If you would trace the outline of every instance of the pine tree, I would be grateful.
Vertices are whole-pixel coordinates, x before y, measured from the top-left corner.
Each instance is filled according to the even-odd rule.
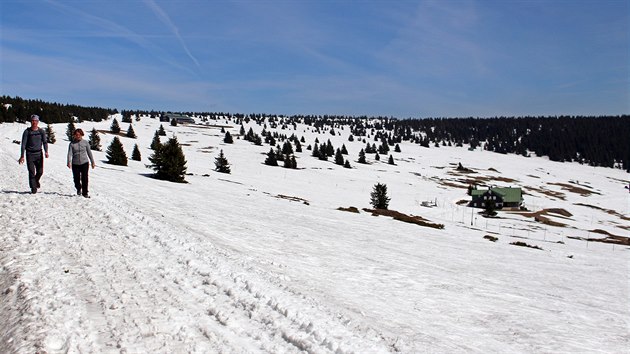
[[[161,136],[166,136],[166,132],[162,124],[161,124],[158,130],[158,134]]]
[[[401,151],[399,144],[397,144],[395,145],[395,149],[394,151],[398,153],[402,152]]]
[[[301,153],[302,151],[302,146],[299,140],[296,139],[295,142],[295,152],[297,152]]]
[[[150,146],[150,149],[155,150],[159,149],[161,146],[160,136],[159,131],[156,131],[154,135],[153,139]]]
[[[387,186],[384,184],[378,183],[373,187],[373,191],[371,193],[371,205],[376,209],[388,209],[388,204],[389,206],[390,199],[387,195]]]
[[[173,118],[170,122],[170,125],[174,127],[178,125],[177,119]]]
[[[357,162],[363,164],[367,164],[366,157],[364,149],[361,149],[359,153],[359,157]]]
[[[267,157],[264,163],[266,164],[264,165],[274,166],[278,166],[277,157],[276,159],[276,154],[273,149],[274,148],[270,148],[270,151],[267,153]]]
[[[284,142],[282,149],[282,154],[286,155],[290,155],[293,154],[293,148],[291,143],[288,140]]]
[[[93,128],[90,133],[88,140],[91,150],[96,151],[101,151],[100,137],[97,130]]]
[[[346,160],[344,166],[344,168],[351,168],[351,166],[349,160]]]
[[[150,167],[156,171],[156,178],[173,182],[185,183],[185,174],[187,169],[186,164],[187,163],[181,147],[176,137],[172,137],[163,145],[152,154],[149,158],[152,164]]]
[[[72,142],[73,140],[73,135],[76,128],[74,124],[71,120],[67,125],[66,135],[69,141]]]
[[[348,152],[346,146],[345,148],[345,144],[342,144],[341,153],[344,155],[348,155]]]
[[[130,124],[126,134],[127,137],[136,139],[137,137],[134,130],[132,125]]]
[[[119,124],[116,118],[114,118],[112,123],[110,127],[110,131],[114,134],[118,134],[119,133],[121,129]]]
[[[390,154],[388,161],[388,164],[392,165],[396,165],[395,164],[394,160],[393,155]]]
[[[224,139],[224,143],[229,144],[233,144],[233,139],[229,131],[226,131],[225,134]]]
[[[375,159],[376,161],[380,161],[380,156],[378,152],[375,154]]]
[[[137,161],[141,161],[141,154],[140,152],[137,144],[135,144],[132,153],[131,159]]]
[[[337,149],[335,155],[335,164],[340,165],[344,165],[344,159],[343,154],[342,154],[340,149]]]
[[[230,174],[231,172],[230,166],[228,161],[225,157],[222,149],[220,152],[219,156],[215,158],[215,171],[222,173],[225,173]]]
[[[315,143],[312,152],[312,156],[318,158],[320,157],[320,153],[319,148],[317,143]]]
[[[54,132],[51,124],[47,124],[46,130],[46,134],[47,142],[51,144],[54,144],[56,141],[55,133]]]
[[[114,137],[106,152],[106,156],[108,160],[107,162],[114,165],[127,166],[127,157],[123,146],[118,137]]]

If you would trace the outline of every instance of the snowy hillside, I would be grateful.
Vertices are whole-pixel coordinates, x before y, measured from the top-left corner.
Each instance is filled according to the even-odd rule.
[[[160,121],[146,117],[133,124],[137,139],[121,138],[128,156],[137,142],[143,161],[129,161],[129,167],[108,165],[103,152],[94,152],[98,166],[90,172],[90,200],[76,196],[66,158],[65,124],[54,125],[58,143],[51,145],[39,194],[29,195],[26,167],[17,164],[23,124],[0,124],[0,353],[386,353],[395,352],[412,353],[624,353],[630,346],[630,246],[621,244],[630,236],[630,177],[624,171],[453,147],[425,148],[403,141],[400,154],[392,151],[396,165],[387,164],[387,155],[377,162],[368,154],[368,165],[355,163],[364,141],[348,142],[349,128],[335,128],[338,134],[315,134],[312,127],[299,124],[277,132],[304,138],[303,153],[296,153],[298,170],[263,165],[269,145],[257,146],[238,138],[240,126],[224,119],[205,124],[172,126],[162,122],[168,136],[176,135],[188,160],[187,184],[177,184],[154,179],[148,165],[149,146]],[[490,220],[462,204],[470,183],[523,187],[526,212],[501,212]],[[426,227],[363,211],[370,207],[370,193],[375,183],[387,184],[391,209],[446,226],[442,229]],[[313,157],[307,148],[317,138],[338,148],[345,143],[352,170]],[[232,166],[232,174],[214,173],[214,161],[221,148]],[[111,122],[76,124],[87,132],[94,128],[107,132]],[[234,144],[223,144],[222,125],[234,136]],[[101,132],[101,144],[105,152],[114,135]],[[259,133],[264,128],[251,122],[244,127]],[[474,172],[455,171],[458,162]],[[360,213],[337,210],[356,206]],[[542,249],[512,245],[519,241]],[[619,243],[593,242],[606,237]]]

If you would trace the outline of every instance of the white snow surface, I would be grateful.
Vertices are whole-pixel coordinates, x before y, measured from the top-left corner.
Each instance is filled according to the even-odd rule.
[[[303,153],[296,153],[299,170],[263,165],[269,145],[257,146],[238,138],[239,126],[224,118],[207,124],[171,126],[145,116],[133,125],[138,139],[121,138],[129,157],[136,142],[142,153],[142,162],[130,161],[128,167],[108,165],[104,153],[114,135],[100,133],[103,152],[94,151],[98,167],[90,171],[90,200],[75,195],[71,172],[66,166],[66,124],[54,124],[57,142],[51,145],[39,193],[29,194],[26,168],[17,164],[21,134],[27,124],[0,124],[0,353],[12,353],[570,353],[627,353],[630,347],[629,246],[582,240],[607,236],[592,230],[602,230],[617,236],[630,237],[628,175],[620,170],[554,162],[542,157],[523,157],[447,146],[426,148],[407,142],[400,143],[402,153],[392,153],[397,165],[388,165],[386,155],[366,166],[355,162],[363,141],[348,142],[349,127],[335,129],[340,135],[320,134],[301,124],[277,132],[306,138]],[[517,213],[499,212],[498,218],[487,219],[457,202],[468,198],[462,178],[489,177],[494,185],[524,187],[525,205],[532,211],[559,207],[572,215],[546,214],[549,219],[567,226],[549,226]],[[160,124],[180,141],[188,162],[187,183],[179,184],[154,179],[147,167],[150,143]],[[374,215],[361,209],[370,207],[370,193],[375,183],[387,184],[391,209],[446,225],[438,230]],[[314,159],[306,148],[317,136],[322,143],[329,139],[337,149],[345,143],[353,169]],[[230,175],[213,171],[220,148],[233,167]],[[93,128],[108,130],[112,120],[76,124],[88,133]],[[234,144],[224,144],[219,125],[226,126],[235,138]],[[460,162],[477,173],[457,174],[454,167]],[[594,192],[582,194],[566,189],[567,184]],[[244,127],[260,133],[262,127],[251,122]],[[543,250],[511,245],[518,240]],[[436,207],[421,207],[423,201],[438,202]],[[360,213],[336,210],[356,206]],[[499,238],[495,243],[483,238],[487,234]],[[123,133],[129,125],[121,122]]]

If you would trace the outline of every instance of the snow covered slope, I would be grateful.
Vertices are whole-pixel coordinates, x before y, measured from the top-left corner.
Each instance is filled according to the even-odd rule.
[[[98,167],[90,172],[91,200],[75,196],[71,173],[65,165],[66,150],[65,125],[53,125],[59,141],[51,146],[40,193],[29,195],[26,168],[17,164],[19,146],[15,144],[26,125],[0,124],[0,349],[1,353],[82,353],[86,352],[137,353],[390,353],[435,353],[628,352],[630,337],[630,249],[625,245],[584,240],[609,236],[630,237],[628,175],[623,171],[452,147],[426,148],[403,142],[392,166],[368,156],[369,166],[355,163],[364,142],[348,142],[349,129],[335,128],[341,135],[315,134],[311,127],[301,125],[277,132],[305,137],[304,152],[296,154],[299,170],[262,165],[270,146],[257,146],[238,138],[239,126],[228,120],[211,121],[212,125],[164,126],[169,135],[176,134],[188,161],[187,184],[176,184],[153,179],[148,165],[149,145],[161,122],[147,117],[133,124],[138,139],[121,138],[129,157],[136,142],[142,151],[142,162],[130,161],[128,167],[107,165],[104,152],[95,152]],[[471,182],[524,187],[525,203],[531,213],[500,212],[497,219],[486,219],[456,202],[467,199],[466,186]],[[390,209],[445,225],[444,230],[424,227],[365,212],[375,183],[386,183],[391,200]],[[345,143],[353,169],[314,159],[306,148],[317,136],[321,143],[329,139],[336,148]],[[232,167],[231,175],[214,172],[214,159],[222,148]],[[109,128],[111,121],[76,124],[85,130]],[[226,126],[235,138],[235,144],[224,144],[219,125]],[[459,162],[476,173],[459,173],[454,168]],[[104,151],[114,136],[102,133],[101,138]],[[247,123],[244,128],[260,132],[262,127]],[[337,210],[357,206],[359,214]],[[543,249],[514,246],[517,241]],[[493,243],[483,236],[498,237]]]

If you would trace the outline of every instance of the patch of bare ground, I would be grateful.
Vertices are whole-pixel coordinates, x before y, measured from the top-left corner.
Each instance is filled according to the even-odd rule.
[[[127,133],[121,129],[122,130],[118,133],[114,133],[109,130],[97,130],[97,132],[101,134],[105,134],[114,135],[122,137],[127,137]]]
[[[514,214],[516,214],[532,218],[536,221],[546,225],[560,227],[566,227],[566,224],[554,221],[544,215],[554,214],[554,216],[558,216],[566,218],[571,218],[572,214],[564,209],[558,208],[548,208],[550,209],[545,209],[535,212],[518,212]]]
[[[358,209],[356,207],[352,207],[352,206],[347,208],[341,207],[337,208],[337,210],[349,212],[356,213],[360,213]]]
[[[630,180],[625,180],[611,177],[607,177],[607,178],[612,180],[615,181],[621,182],[626,185],[630,184]]]
[[[483,238],[493,242],[496,242],[498,239],[498,237],[493,236],[489,235],[485,235]]]
[[[630,217],[628,217],[614,210],[602,208],[600,207],[588,204],[580,203],[574,203],[574,205],[583,206],[603,211],[611,215],[617,216],[618,217],[626,221],[630,221]]]
[[[542,188],[538,188],[529,186],[525,186],[524,188],[530,191],[534,191],[548,196],[551,197],[562,200],[566,200],[566,196],[564,193],[547,189]]]
[[[470,201],[465,199],[464,200],[460,200],[455,203],[458,205],[464,205],[469,203]]]
[[[596,229],[588,231],[592,233],[607,235],[605,238],[588,238],[573,236],[567,236],[568,238],[582,240],[592,242],[599,242],[604,243],[617,244],[626,246],[630,246],[630,238],[622,236],[614,235],[604,230],[599,229]]]
[[[539,176],[531,175],[527,175],[528,177],[537,178],[535,179],[540,179],[540,177]]]
[[[492,171],[497,173],[501,173],[499,171],[492,167],[491,167],[487,170]]]
[[[456,188],[467,189],[468,187],[468,185],[457,184],[449,181],[450,180],[447,180],[435,177],[430,178],[430,180],[432,180],[436,182],[437,184],[448,187]]]
[[[310,205],[310,203],[306,200],[302,198],[290,196],[280,194],[275,196],[276,198],[289,200],[290,201],[301,202],[306,205]]]
[[[530,245],[524,242],[518,241],[510,243],[509,244],[524,247],[532,248],[534,249],[543,250],[541,247],[533,245]]]
[[[411,223],[421,226],[434,228],[437,229],[443,229],[444,225],[430,222],[430,221],[419,216],[408,215],[397,211],[392,210],[380,209],[373,209],[363,208],[364,211],[372,213],[373,216],[380,216],[378,215],[388,216],[400,221]]]
[[[592,194],[602,195],[600,193],[584,188],[575,186],[575,185],[564,183],[555,183],[549,182],[548,185],[553,185],[560,186],[562,190],[564,190],[584,196],[589,196]]]

